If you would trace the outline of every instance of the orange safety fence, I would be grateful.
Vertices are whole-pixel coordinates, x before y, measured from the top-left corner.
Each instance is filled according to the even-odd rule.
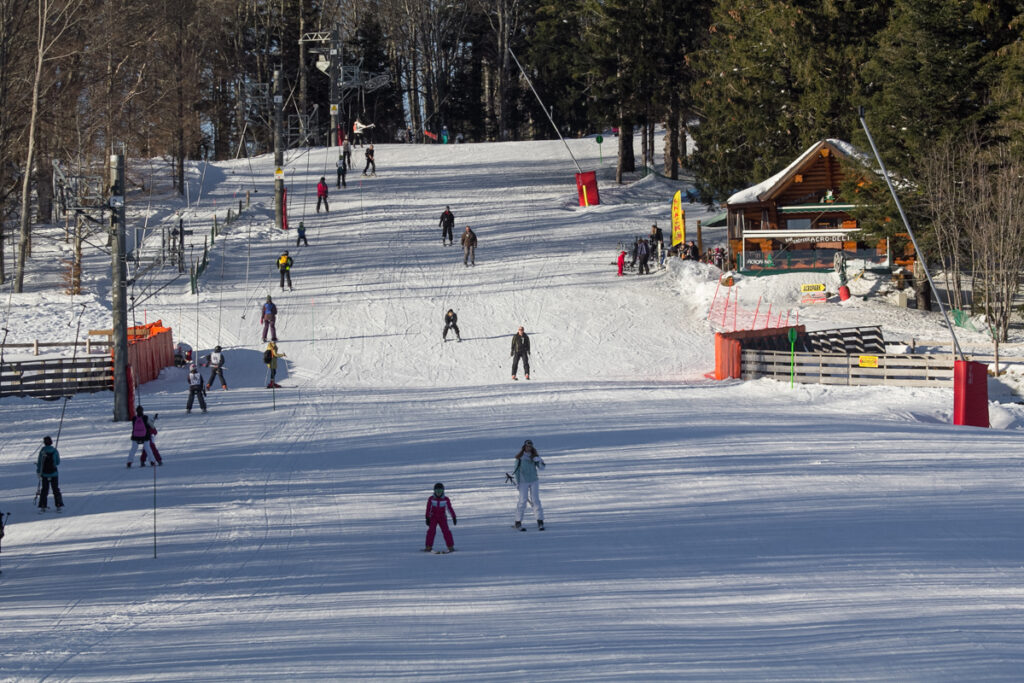
[[[754,348],[764,348],[771,346],[789,349],[788,332],[789,328],[770,328],[772,329],[750,330],[720,333],[715,333],[715,368],[713,373],[707,373],[707,377],[719,380],[740,378],[742,371],[742,351],[743,347]],[[803,335],[806,331],[804,326],[796,326],[797,333]]]
[[[162,326],[162,320],[145,325],[128,328],[128,362],[132,369],[133,378],[135,383],[142,384],[157,378],[161,370],[174,364],[174,357],[172,333],[171,328]]]

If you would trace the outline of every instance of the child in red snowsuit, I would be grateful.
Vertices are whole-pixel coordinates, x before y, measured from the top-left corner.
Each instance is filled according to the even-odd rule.
[[[454,550],[453,537],[447,523],[447,514],[451,513],[452,524],[457,526],[457,519],[450,500],[444,493],[445,489],[443,483],[437,483],[434,487],[433,495],[428,499],[426,509],[426,524],[428,528],[424,551],[432,551],[433,542],[437,527],[440,527],[449,552]]]
[[[618,277],[623,275],[623,270],[625,261],[626,253],[625,251],[621,251],[617,259],[618,272],[617,273]]]

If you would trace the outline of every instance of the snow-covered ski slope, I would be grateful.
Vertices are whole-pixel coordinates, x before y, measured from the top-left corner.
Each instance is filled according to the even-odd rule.
[[[349,174],[347,190],[334,190],[333,151],[289,152],[286,171],[292,227],[304,220],[311,246],[295,248],[293,234],[274,234],[270,218],[273,166],[270,158],[194,167],[189,188],[197,236],[249,189],[255,204],[218,239],[197,301],[180,279],[145,300],[135,320],[161,318],[201,351],[224,346],[230,391],[210,390],[208,414],[185,416],[185,371],[173,368],[142,388],[141,402],[158,420],[164,467],[126,470],[129,426],[111,422],[111,394],[75,396],[68,404],[59,444],[66,513],[37,516],[33,508],[34,457],[45,434],[56,434],[62,402],[0,400],[0,509],[12,511],[2,551],[0,680],[401,680],[572,681],[1019,680],[1024,669],[1024,505],[1020,488],[1020,410],[1012,403],[992,407],[1006,430],[951,427],[952,392],[938,389],[856,388],[708,381],[714,353],[707,315],[717,274],[710,267],[677,263],[648,277],[614,277],[617,243],[667,223],[673,183],[651,177],[620,188],[609,182],[608,159],[601,171],[602,206],[576,207],[572,165],[559,142],[450,146],[377,146],[378,178]],[[945,339],[938,317],[858,299],[800,310],[801,321],[815,328],[881,323],[889,338]],[[34,279],[27,293],[3,302],[12,341],[71,337],[78,308]],[[539,534],[528,508],[525,534],[512,530],[515,493],[503,480],[523,439],[530,438],[547,463],[540,483],[548,530]],[[425,501],[436,481],[444,481],[458,516],[456,553],[444,558],[423,552]],[[282,390],[267,390],[257,308],[269,292],[278,303]],[[800,275],[741,282],[752,309],[759,295],[796,312]],[[470,224],[480,238],[475,267],[464,267],[460,247],[442,247],[438,219],[446,204],[456,213],[456,237]],[[105,326],[109,267],[95,261],[82,329]],[[510,339],[520,323],[532,337],[531,380],[510,381]],[[173,220],[174,198],[140,193],[132,202],[135,219]],[[273,263],[285,248],[293,254],[295,292],[280,292]],[[315,183],[324,174],[331,188],[331,213],[315,215]],[[569,141],[586,170],[599,166],[594,140]],[[442,343],[443,314],[456,310],[463,341]]]

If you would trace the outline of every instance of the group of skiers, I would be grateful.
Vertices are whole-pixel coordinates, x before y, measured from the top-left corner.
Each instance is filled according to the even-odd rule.
[[[464,260],[464,265],[469,266],[475,266],[475,252],[477,245],[477,237],[474,231],[467,225],[460,239],[460,244],[463,248]],[[439,226],[442,230],[442,245],[452,246],[453,242],[453,231],[455,220],[454,215],[451,211],[450,206],[446,206],[445,211],[440,215]]]
[[[515,455],[515,464],[512,474],[506,473],[506,481],[517,487],[518,495],[514,518],[513,527],[520,531],[527,531],[522,522],[527,505],[531,506],[536,517],[537,529],[541,531],[545,530],[543,508],[540,497],[539,480],[539,471],[545,468],[546,464],[538,453],[531,440],[527,439]],[[451,500],[446,494],[444,483],[439,482],[434,485],[433,495],[428,498],[425,512],[426,534],[424,552],[451,552],[455,550],[453,533],[448,527],[447,518],[451,517],[452,525],[457,525],[457,518]],[[433,543],[439,527],[447,547],[447,551],[433,551]]]

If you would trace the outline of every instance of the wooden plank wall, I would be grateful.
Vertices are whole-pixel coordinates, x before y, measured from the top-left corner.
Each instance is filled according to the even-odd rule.
[[[88,393],[113,389],[113,369],[112,360],[108,355],[100,357],[84,358],[73,360],[68,358],[11,362],[5,362],[0,369],[0,398],[7,396],[29,396],[47,399],[54,399],[80,392]]]
[[[953,383],[954,360],[948,356],[870,354],[877,358],[878,368],[860,367],[860,355],[797,352],[794,356],[794,377],[795,382],[835,385],[882,385],[924,387],[949,386]],[[788,352],[749,350],[744,349],[742,353],[741,379],[767,377],[784,381],[790,381],[791,357]]]

